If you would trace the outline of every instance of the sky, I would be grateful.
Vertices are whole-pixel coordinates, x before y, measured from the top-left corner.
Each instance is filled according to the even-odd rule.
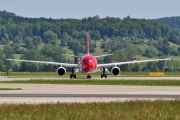
[[[16,14],[16,15],[24,17],[37,18],[43,17],[48,18],[53,18],[57,19],[61,18],[65,19],[69,18],[80,19],[87,17],[92,17],[97,15],[101,18],[104,18],[108,16],[111,17],[115,17],[123,19],[125,17],[129,16],[132,18],[138,18],[153,19],[167,17],[176,16],[180,16],[180,0],[0,0],[0,11],[6,10],[7,12],[11,12]]]

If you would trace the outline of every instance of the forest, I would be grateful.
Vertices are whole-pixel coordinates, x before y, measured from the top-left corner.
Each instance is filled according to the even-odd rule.
[[[168,25],[173,28],[180,29],[180,16],[175,16],[173,17],[166,17],[157,19],[153,19],[153,21],[155,21],[167,24]]]
[[[6,58],[27,59],[32,60],[36,60],[51,61],[72,63],[78,60],[61,55],[71,52],[69,53],[76,55],[83,55],[85,52],[85,34],[87,30],[89,34],[90,44],[90,52],[93,54],[111,53],[114,55],[110,57],[105,57],[98,61],[105,63],[121,61],[127,61],[136,59],[147,58],[145,59],[164,58],[172,55],[175,56],[180,56],[180,34],[178,21],[180,21],[180,18],[177,20],[165,18],[153,20],[139,19],[132,18],[128,16],[122,19],[120,18],[107,17],[105,18],[99,18],[99,16],[90,17],[79,19],[66,19],[39,18],[30,18],[18,16],[14,13],[12,13],[5,11],[0,11],[0,56],[6,56]],[[180,65],[179,61],[169,61],[165,62],[152,62],[143,64],[125,65],[120,66],[121,70],[128,71],[180,71]],[[13,72],[22,71],[55,71],[57,68],[57,66],[31,63],[21,63],[5,61],[0,57],[0,71],[15,71]],[[171,24],[175,21],[174,26]]]

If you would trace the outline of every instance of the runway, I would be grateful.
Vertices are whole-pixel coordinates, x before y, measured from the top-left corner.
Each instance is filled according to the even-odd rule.
[[[140,99],[147,100],[164,99],[169,100],[176,99],[180,99],[180,87],[176,87],[152,86],[132,86],[110,85],[69,85],[49,84],[0,84],[0,88],[22,88],[22,90],[2,91],[0,91],[0,103],[43,103],[70,102],[101,102],[120,101],[131,100]]]
[[[158,76],[150,77],[125,77],[121,76],[115,77],[102,78],[98,77],[93,77],[90,79],[85,78],[81,78],[71,79],[67,77],[68,78],[64,77],[60,77],[48,78],[39,78],[35,77],[29,78],[10,78],[2,76],[0,76],[0,81],[13,81],[22,80],[26,81],[31,80],[180,80],[180,77],[156,77]]]

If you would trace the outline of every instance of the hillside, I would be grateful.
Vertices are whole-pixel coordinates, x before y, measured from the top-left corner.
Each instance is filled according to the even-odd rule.
[[[167,17],[156,19],[153,20],[159,22],[164,23],[172,27],[173,28],[175,28],[180,29],[180,16],[175,16],[177,17]]]
[[[113,53],[114,55],[110,57],[105,57],[103,62],[124,61],[132,60],[135,58],[139,59],[140,58],[146,59],[153,58],[163,58],[172,55],[176,56],[180,56],[180,30],[175,30],[168,25],[154,21],[150,21],[145,19],[135,19],[128,16],[122,19],[118,18],[107,17],[100,19],[99,16],[90,17],[81,19],[68,19],[34,18],[26,18],[18,16],[15,14],[4,11],[0,11],[0,54],[4,54],[6,57],[11,58],[15,57],[18,58],[36,60],[43,60],[61,62],[77,62],[77,60],[70,57],[63,56],[62,54],[68,54],[83,55],[85,52],[85,32],[88,31],[89,33],[91,53],[94,55],[98,55],[102,54]],[[22,63],[20,66],[19,70],[24,71],[31,71],[26,68],[35,68],[33,70],[47,71],[48,70],[52,71],[55,67],[48,65],[38,65]],[[3,71],[6,69],[16,68],[15,64],[0,62],[1,70],[3,67]]]

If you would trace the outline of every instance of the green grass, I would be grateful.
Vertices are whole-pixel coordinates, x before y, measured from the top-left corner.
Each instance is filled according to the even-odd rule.
[[[66,54],[70,54],[73,55],[74,54],[73,51],[68,48],[68,46],[64,46],[63,49],[64,51],[65,49]]]
[[[44,45],[43,41],[42,43],[38,45],[38,49],[42,49]]]
[[[160,100],[151,101],[139,100],[134,100],[136,101],[116,102],[110,102],[104,103],[106,102],[98,103],[95,102],[91,103],[57,103],[35,104],[0,104],[0,119],[5,120],[59,120],[138,120],[144,120],[148,119],[157,120],[179,120],[180,118],[180,110],[179,108],[180,104],[180,100],[174,100],[170,101]]]
[[[50,77],[59,77],[56,72],[8,72],[8,76],[6,72],[4,72],[0,74],[2,75],[0,76],[7,76],[9,78],[22,78],[37,77],[47,77],[45,78]]]
[[[22,90],[22,88],[0,88],[0,90]]]
[[[22,54],[14,54],[14,58],[16,59],[20,59]],[[18,63],[18,62],[17,61],[17,63]]]
[[[107,54],[107,52],[103,52],[104,49],[101,49],[101,46],[103,41],[102,40],[98,40],[97,42],[96,40],[96,44],[95,53],[92,53],[92,55],[100,55]],[[91,49],[91,48],[90,47],[90,49]]]
[[[176,47],[176,48],[180,47],[180,45],[170,42],[169,43],[171,47]]]
[[[1,44],[0,45],[0,50],[3,50],[3,46],[5,45]]]
[[[173,59],[175,61],[180,61],[180,56],[174,56]]]
[[[145,51],[146,48],[151,47],[146,44],[138,44],[137,47],[142,50]]]
[[[69,76],[70,72],[68,72],[63,76],[58,76],[56,72],[10,72],[9,71],[8,76],[6,72],[2,72],[0,76],[7,76],[9,78],[69,78]],[[114,76],[110,74],[108,74],[108,77],[112,77],[116,78],[121,77],[150,77],[149,74],[149,72],[120,72],[122,73],[118,76]],[[165,72],[165,77],[180,77],[180,72]],[[87,74],[88,73],[74,73],[77,74],[77,78],[86,78]],[[99,77],[100,79],[101,72],[95,72],[97,73],[92,73],[92,78],[95,77]]]
[[[73,80],[33,80],[25,81],[21,80],[17,81],[0,81],[0,85],[2,83],[24,84],[69,84],[74,85],[76,84],[81,85],[79,84],[84,85],[124,85],[141,86],[180,86],[180,81],[178,80],[81,80],[75,79]]]

